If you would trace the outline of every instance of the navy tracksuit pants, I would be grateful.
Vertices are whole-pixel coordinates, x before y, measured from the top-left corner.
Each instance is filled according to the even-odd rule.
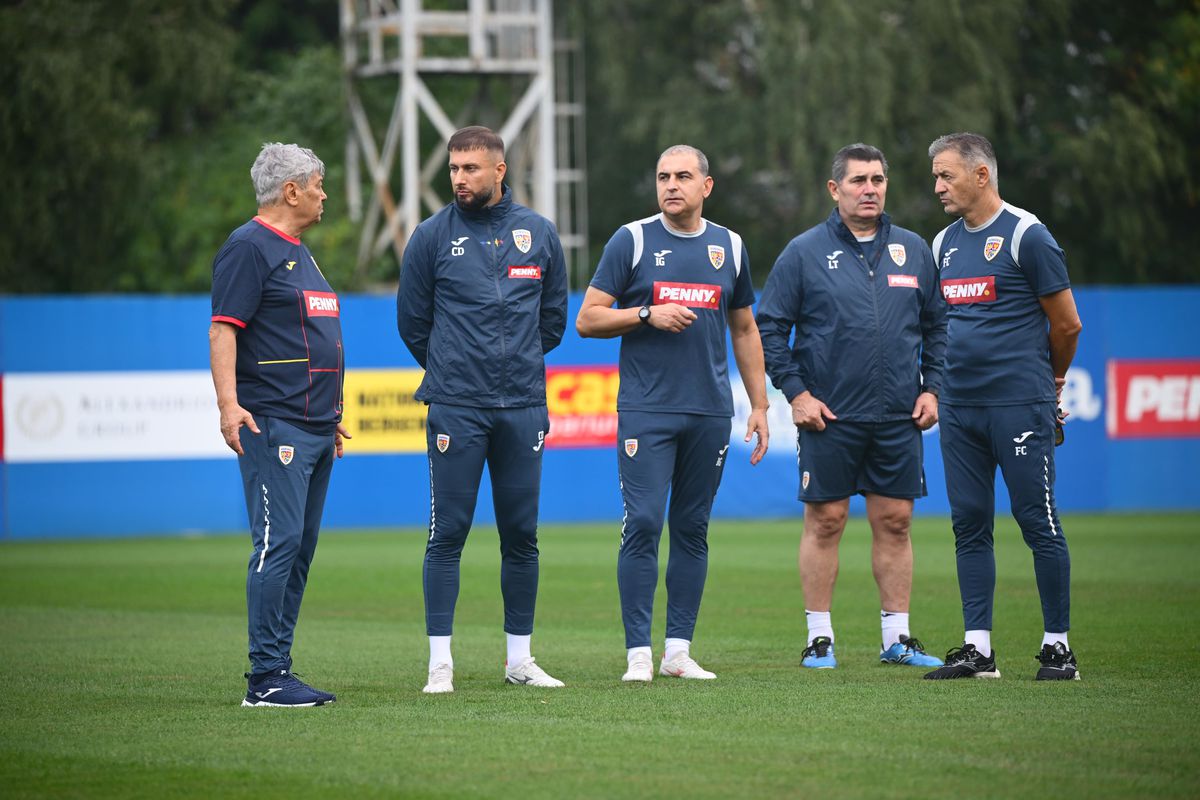
[[[291,648],[309,569],[316,548],[323,509],[335,454],[333,433],[314,434],[277,418],[255,416],[260,431],[257,435],[244,427],[239,434],[244,454],[239,457],[254,550],[249,560],[246,589],[248,616],[249,653],[253,675],[292,667]]]
[[[669,523],[670,548],[666,576],[667,604],[666,637],[692,640],[706,579],[708,550],[707,531],[712,505],[722,477],[731,431],[729,418],[674,413],[620,412],[618,416],[618,466],[624,510],[618,561],[618,583],[627,648],[650,646],[654,595],[658,580],[658,551],[669,492]]]
[[[980,407],[942,403],[939,407],[941,444],[956,547],[957,566],[965,630],[991,630],[995,581],[994,539],[995,473],[998,465],[1010,494],[1011,510],[1032,553],[1046,632],[1069,631],[1070,583],[1070,557],[1054,500],[1055,465],[1054,456],[1055,404],[1046,402],[1025,405]]]
[[[537,525],[544,437],[550,426],[546,405],[518,408],[478,408],[434,403],[428,408],[427,437],[431,490],[430,532],[424,560],[423,577],[427,631],[430,636],[451,635],[460,581],[460,558],[473,519],[484,463],[488,465],[501,553],[501,588],[504,605],[504,632],[514,635],[532,634],[538,582]]]

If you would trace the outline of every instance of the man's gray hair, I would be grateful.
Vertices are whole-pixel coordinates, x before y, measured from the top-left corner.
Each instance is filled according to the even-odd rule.
[[[276,205],[281,201],[283,185],[291,180],[306,187],[314,175],[325,176],[325,165],[312,150],[298,145],[275,142],[264,144],[250,171],[255,190],[258,207],[263,208]]]
[[[998,171],[996,157],[992,145],[988,139],[981,135],[967,132],[961,132],[944,135],[933,141],[929,147],[928,153],[931,160],[945,150],[952,149],[958,153],[968,167],[972,169],[985,164],[989,170],[989,180],[993,188],[998,190]]]
[[[669,155],[677,153],[689,153],[695,155],[697,159],[700,173],[702,177],[709,177],[709,163],[707,158],[704,153],[697,148],[684,144],[677,144],[669,147],[663,151],[658,160],[659,163],[664,158]]]
[[[843,147],[836,153],[832,163],[832,180],[839,185],[846,176],[848,161],[853,160],[867,162],[880,161],[886,178],[889,169],[887,160],[882,151],[875,147],[860,142]]]

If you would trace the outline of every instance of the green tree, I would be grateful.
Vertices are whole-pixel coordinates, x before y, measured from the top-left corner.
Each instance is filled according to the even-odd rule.
[[[120,288],[119,276],[150,199],[141,191],[148,177],[147,146],[205,124],[224,107],[233,37],[219,21],[230,3],[218,0],[179,4],[149,0],[127,0],[123,2],[21,3],[0,8],[0,79],[9,97],[0,107],[0,162],[7,166],[9,211],[0,222],[0,284],[9,292],[102,291]]]

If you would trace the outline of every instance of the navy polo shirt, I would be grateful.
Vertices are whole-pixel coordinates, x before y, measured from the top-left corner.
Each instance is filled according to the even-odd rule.
[[[645,324],[621,337],[619,362],[620,380],[617,404],[619,410],[733,416],[733,404],[727,364],[727,319],[729,310],[751,306],[755,300],[746,251],[739,234],[703,219],[700,231],[690,234],[667,228],[660,214],[625,225],[616,232],[606,246],[590,285],[616,298],[619,308],[675,303],[689,307],[698,317],[690,326],[678,333],[664,332]]]
[[[233,232],[217,254],[213,264],[212,320],[238,326],[236,371],[238,403],[253,414],[281,418],[314,433],[332,432],[341,419],[344,364],[339,300],[321,272],[313,256],[300,240],[272,227],[256,216]]]

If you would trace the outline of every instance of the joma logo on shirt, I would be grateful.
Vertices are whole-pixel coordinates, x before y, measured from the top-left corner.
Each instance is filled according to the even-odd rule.
[[[323,316],[340,317],[339,302],[337,297],[334,293],[305,291],[304,298],[309,317]]]
[[[720,307],[721,287],[716,285],[666,282],[656,281],[653,286],[653,304],[676,303],[690,307],[715,309]]]
[[[534,265],[510,265],[508,268],[508,277],[511,278],[537,279],[541,279],[541,271],[540,266]]]
[[[941,282],[942,293],[949,304],[988,303],[996,301],[995,276],[985,276],[985,277],[961,279],[946,279]]]

